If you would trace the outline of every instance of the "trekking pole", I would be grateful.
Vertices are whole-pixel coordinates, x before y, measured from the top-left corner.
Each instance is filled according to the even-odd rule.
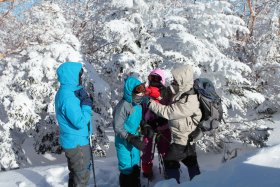
[[[139,179],[140,177],[140,184],[141,182],[141,178],[142,164],[142,160],[143,152],[141,149],[140,154],[140,168],[139,166],[140,170],[140,174]],[[142,143],[143,141],[143,137],[140,133],[140,139]],[[144,187],[145,187],[145,186],[144,185]]]
[[[162,154],[158,153],[159,168],[160,175],[162,170],[163,174],[164,179],[166,175],[165,171],[165,167],[163,158]],[[167,138],[162,135],[162,133],[158,132],[157,135],[161,137],[159,138],[161,138],[170,144],[170,142]]]
[[[94,183],[94,187],[97,187],[96,182],[95,172],[94,161],[92,150],[92,141],[90,131],[90,123],[89,121],[88,125],[89,139],[89,143],[90,151],[92,166],[93,175]]]
[[[156,143],[157,133],[154,133],[152,140],[152,150],[151,154],[152,158],[151,157],[152,161],[154,159],[155,147]],[[147,180],[147,187],[149,187],[149,182],[150,182],[149,178],[147,178],[148,182]]]
[[[94,162],[93,153],[92,144],[92,140],[90,132],[90,121],[88,124],[89,140],[90,151],[91,157],[92,167],[93,175],[94,183],[94,187],[98,186],[96,184],[96,178],[95,173]],[[94,98],[94,87],[93,80],[91,79],[89,79],[87,86],[86,84],[86,89],[91,97],[92,98]]]
[[[154,133],[152,141],[152,161],[154,157],[155,147],[156,143],[157,133]]]
[[[163,175],[164,179],[166,177],[165,168],[164,162],[163,159],[162,154],[158,154],[159,158],[159,162],[161,162],[158,164],[162,166]],[[161,167],[159,169],[161,174]]]
[[[158,166],[160,175],[161,173],[161,168],[162,170],[161,165],[161,163],[160,154],[158,154],[158,161],[159,165]]]

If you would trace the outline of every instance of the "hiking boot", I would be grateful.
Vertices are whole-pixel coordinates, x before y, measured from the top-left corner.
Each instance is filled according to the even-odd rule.
[[[119,178],[119,183],[120,187],[128,187],[132,186],[132,182],[131,179],[132,177],[131,176],[133,175],[129,174],[128,175],[120,173]]]
[[[197,159],[197,156],[195,155],[193,156],[189,156],[182,160],[183,164],[187,166],[190,180],[192,180],[195,176],[200,174],[200,171]]]
[[[177,183],[180,184],[180,173],[179,168],[173,168],[175,169],[171,168],[167,168],[165,172],[166,174],[166,179],[170,179],[172,178],[176,179]]]
[[[189,177],[191,181],[195,176],[200,174],[200,170],[198,165],[195,165],[191,167],[188,167]]]
[[[120,187],[141,187],[140,180],[140,170],[139,166],[135,165],[132,169],[132,173],[128,174],[126,174],[120,173],[119,178],[119,183]]]
[[[176,179],[177,183],[180,184],[180,173],[179,169],[180,167],[180,163],[177,161],[172,161],[168,160],[170,161],[165,160],[164,162],[165,168],[165,177],[166,179],[170,179],[172,178]]]

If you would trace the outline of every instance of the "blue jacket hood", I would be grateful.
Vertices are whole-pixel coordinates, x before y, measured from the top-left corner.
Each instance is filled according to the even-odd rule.
[[[78,62],[66,62],[62,64],[61,64],[57,70],[58,80],[61,84],[61,85],[78,86],[79,84],[79,74],[82,68],[82,64]]]
[[[129,77],[125,80],[124,89],[123,88],[124,92],[124,96],[123,96],[126,101],[130,103],[132,103],[132,95],[133,89],[137,86],[141,84],[141,82],[137,79],[134,77],[131,76]]]

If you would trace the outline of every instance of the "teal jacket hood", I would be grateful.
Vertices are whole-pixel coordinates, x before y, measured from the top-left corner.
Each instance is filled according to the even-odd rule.
[[[79,85],[79,74],[82,68],[82,64],[78,62],[66,62],[62,64],[61,64],[57,70],[58,80],[59,81],[61,85],[65,85],[69,86],[76,87]]]
[[[59,66],[57,70],[58,80],[60,83],[60,87],[56,94],[55,99],[55,106],[56,116],[60,129],[60,145],[65,149],[70,149],[75,148],[79,146],[89,145],[89,135],[92,131],[92,125],[90,125],[90,133],[88,129],[88,124],[91,123],[92,108],[87,105],[81,105],[80,99],[75,95],[75,91],[83,87],[79,85],[79,74],[82,68],[82,64],[77,62],[65,62]]]
[[[137,86],[141,84],[141,82],[136,78],[131,76],[129,77],[125,80],[124,89],[123,88],[124,92],[124,96],[123,97],[127,102],[132,103],[132,97],[133,89]]]

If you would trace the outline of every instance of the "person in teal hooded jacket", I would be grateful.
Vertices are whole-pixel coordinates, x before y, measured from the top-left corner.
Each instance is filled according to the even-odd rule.
[[[55,106],[56,116],[60,129],[60,143],[65,153],[67,160],[69,172],[70,170],[69,177],[68,186],[87,186],[90,175],[90,156],[89,137],[92,132],[91,118],[92,112],[92,100],[83,88],[81,78],[83,73],[82,64],[77,62],[66,62],[61,64],[57,70],[58,81],[60,82],[60,86],[55,98]]]
[[[140,104],[143,98],[145,91],[145,86],[137,79],[133,77],[129,77],[125,80],[123,92],[123,98],[119,102],[114,109],[113,116],[113,123],[115,134],[115,145],[117,154],[118,162],[118,167],[120,171],[119,182],[121,187],[140,187],[140,170],[139,166],[140,160],[140,150],[144,149],[145,145],[139,136],[139,131],[138,131],[142,117],[142,108]]]

